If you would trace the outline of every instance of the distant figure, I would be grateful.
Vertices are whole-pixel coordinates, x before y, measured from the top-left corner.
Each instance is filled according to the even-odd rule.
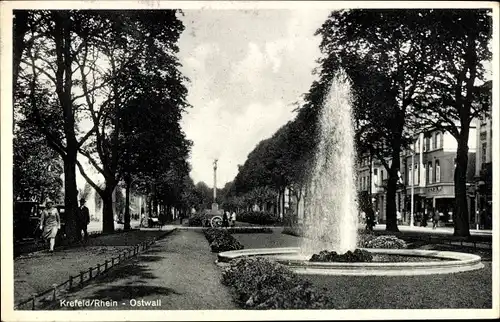
[[[87,242],[88,236],[87,227],[90,222],[90,217],[89,210],[85,205],[86,200],[83,198],[80,199],[80,206],[78,216],[78,231],[81,237],[82,230],[83,232],[83,240]]]
[[[229,225],[229,218],[228,211],[224,211],[222,220],[223,222],[223,227],[227,228]]]
[[[427,222],[429,217],[428,216],[428,211],[429,210],[425,209],[423,214],[422,215],[421,222],[421,226],[423,227],[427,227]]]
[[[49,198],[46,202],[46,209],[43,210],[40,221],[40,230],[42,230],[43,237],[45,240],[49,240],[50,249],[48,250],[52,253],[54,251],[55,241],[56,236],[58,231],[61,227],[61,223],[59,214],[57,209],[53,207],[53,202]]]
[[[397,224],[399,225],[401,223],[402,215],[400,211],[398,209],[397,214]]]
[[[144,212],[143,212],[141,216],[140,225],[140,227],[146,227],[146,220]]]
[[[234,210],[231,215],[231,226],[234,227],[235,227],[236,219],[236,213]]]
[[[439,211],[435,211],[435,212],[432,218],[433,222],[433,227],[431,228],[436,229],[438,227],[439,219],[440,219],[440,215]]]
[[[366,216],[366,230],[373,231],[373,227],[375,226],[375,217],[374,213],[372,209],[367,209]]]

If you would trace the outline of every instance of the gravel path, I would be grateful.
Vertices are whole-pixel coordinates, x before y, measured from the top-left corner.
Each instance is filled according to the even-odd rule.
[[[82,300],[115,301],[116,305],[105,309],[146,309],[179,310],[230,309],[237,309],[227,288],[220,283],[221,277],[221,270],[215,264],[216,254],[210,252],[209,245],[201,232],[189,230],[185,231],[175,231],[164,239],[159,241],[147,252],[117,268],[80,290],[68,295],[65,303],[75,300]],[[49,309],[103,309],[98,307],[63,307],[60,303]],[[137,307],[137,303],[147,303],[160,305],[155,306]]]
[[[32,294],[39,293],[51,288],[53,284],[58,284],[63,282],[68,279],[70,275],[76,275],[80,272],[105,261],[117,253],[118,251],[127,249],[144,241],[163,235],[167,231],[136,231],[119,233],[101,236],[89,239],[87,244],[64,249],[58,249],[52,254],[45,251],[36,252],[19,256],[14,261],[14,302],[18,303],[24,300],[31,298]]]

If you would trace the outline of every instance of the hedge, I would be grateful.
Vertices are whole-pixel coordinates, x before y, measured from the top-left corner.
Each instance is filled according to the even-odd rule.
[[[242,244],[237,240],[228,232],[225,229],[209,228],[203,230],[204,234],[210,245],[212,252],[217,252],[217,253],[226,251],[235,250],[239,250],[244,248]]]
[[[279,217],[273,214],[274,213],[265,212],[251,211],[249,212],[245,212],[238,214],[237,219],[237,221],[244,222],[261,225],[273,225],[279,222]]]
[[[287,267],[281,264],[258,257],[244,257],[231,261],[229,266],[224,271],[222,277],[222,283],[232,288],[236,301],[241,307],[249,309],[323,309],[334,308],[329,298],[319,291],[308,281],[302,279]]]

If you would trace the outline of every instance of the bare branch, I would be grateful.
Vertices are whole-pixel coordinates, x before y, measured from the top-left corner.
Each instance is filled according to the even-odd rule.
[[[90,185],[101,195],[105,194],[104,193],[104,189],[103,189],[100,187],[86,174],[84,169],[80,162],[77,160],[76,159],[76,164],[81,174]]]
[[[91,155],[89,152],[82,149],[79,149],[79,152],[89,160],[89,161],[94,167],[97,170],[103,175],[107,174],[105,172],[105,171],[97,162]]]

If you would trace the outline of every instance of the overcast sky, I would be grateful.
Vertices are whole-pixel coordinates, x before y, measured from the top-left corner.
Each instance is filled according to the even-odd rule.
[[[294,117],[292,104],[301,99],[301,95],[307,92],[314,78],[312,71],[317,65],[315,61],[319,56],[319,38],[313,35],[329,15],[329,10],[302,10],[262,10],[256,11],[236,10],[185,10],[182,19],[186,28],[179,42],[182,72],[190,79],[188,101],[193,106],[183,118],[182,125],[188,139],[194,141],[190,161],[192,167],[191,176],[195,182],[204,181],[211,187],[213,183],[213,159],[218,158],[217,187],[223,187],[226,182],[233,180],[237,172],[237,165],[244,163],[248,155],[259,141],[269,137],[281,126]]]

